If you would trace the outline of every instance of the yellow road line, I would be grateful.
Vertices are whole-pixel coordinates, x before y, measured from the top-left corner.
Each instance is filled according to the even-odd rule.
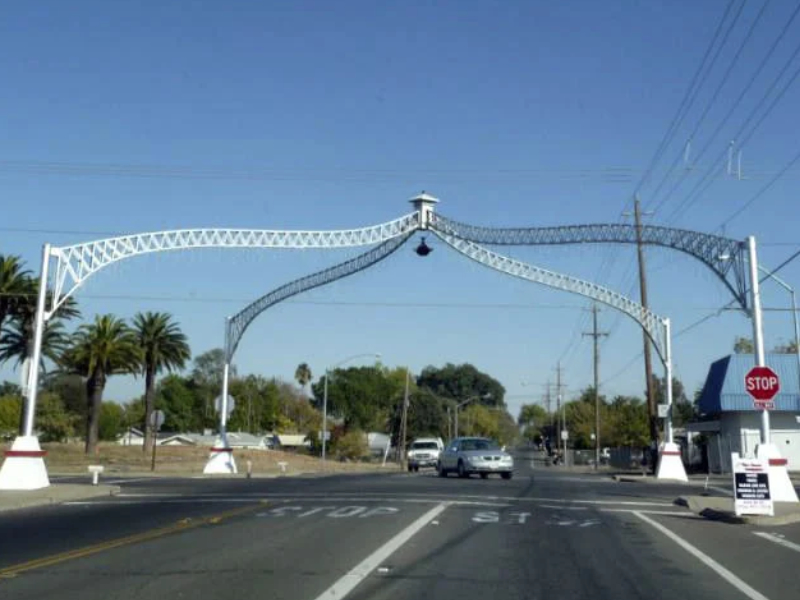
[[[235,509],[196,520],[182,519],[173,525],[151,530],[136,534],[103,542],[93,545],[14,565],[0,569],[0,579],[16,577],[20,573],[44,567],[51,566],[75,559],[90,556],[108,550],[124,546],[151,540],[175,533],[190,530],[207,524],[217,524],[224,520],[250,512],[263,507],[266,502],[262,501],[257,504]]]

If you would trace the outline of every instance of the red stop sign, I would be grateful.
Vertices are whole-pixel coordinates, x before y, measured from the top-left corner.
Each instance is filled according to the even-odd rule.
[[[745,375],[745,387],[748,392],[756,402],[766,402],[770,401],[776,396],[780,389],[780,383],[778,375],[769,367],[754,367]]]

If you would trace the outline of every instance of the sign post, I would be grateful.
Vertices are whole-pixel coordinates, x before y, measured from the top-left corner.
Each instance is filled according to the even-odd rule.
[[[745,376],[744,382],[746,391],[753,398],[755,409],[771,410],[775,408],[773,400],[780,390],[780,381],[779,377],[770,367],[764,366],[755,366]]]
[[[151,471],[155,471],[156,459],[157,433],[163,425],[165,420],[165,413],[161,410],[154,410],[150,415],[149,424],[153,433],[152,459],[151,460]]]
[[[763,460],[741,458],[738,453],[732,453],[733,478],[734,490],[734,504],[736,516],[747,515],[763,515],[774,516],[774,504],[770,493],[769,476],[769,466],[767,461]]]

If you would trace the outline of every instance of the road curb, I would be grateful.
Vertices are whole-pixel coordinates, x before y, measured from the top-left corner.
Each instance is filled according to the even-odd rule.
[[[789,503],[775,503],[777,512],[783,512],[784,509],[790,511],[785,514],[777,514],[773,517],[761,515],[747,515],[737,516],[734,510],[723,509],[707,506],[708,497],[682,496],[673,501],[676,505],[684,507],[706,519],[731,524],[765,526],[782,526],[800,522],[800,507],[789,506]],[[724,499],[728,503],[734,504],[732,499]],[[715,502],[723,499],[715,498]]]
[[[0,513],[28,508],[60,504],[65,502],[112,496],[121,492],[120,486],[112,485],[99,485],[95,486],[80,484],[54,484],[41,490],[19,491],[0,491]]]

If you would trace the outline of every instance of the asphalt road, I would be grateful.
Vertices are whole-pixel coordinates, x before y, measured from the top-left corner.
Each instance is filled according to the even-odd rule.
[[[54,598],[65,600],[172,598],[368,599],[373,600],[524,598],[608,600],[677,597],[697,599],[797,599],[798,592],[791,568],[800,563],[800,525],[769,529],[700,520],[671,502],[689,491],[688,486],[615,482],[602,476],[569,474],[556,468],[532,468],[529,457],[519,456],[514,480],[439,478],[430,472],[273,479],[152,479],[122,483],[123,493],[116,497],[0,514],[0,596],[3,600]]]

